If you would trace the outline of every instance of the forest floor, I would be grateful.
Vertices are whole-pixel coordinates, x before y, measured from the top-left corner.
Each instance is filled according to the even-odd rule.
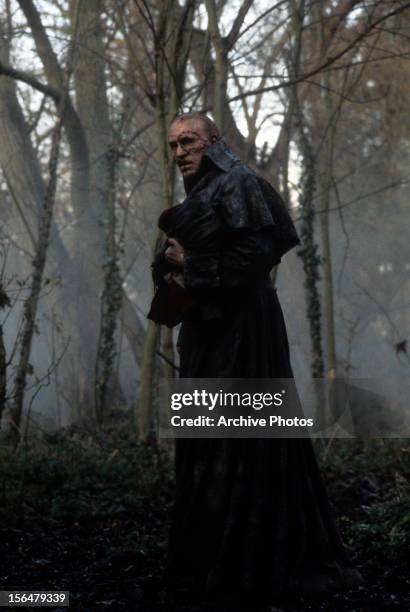
[[[89,612],[97,610],[121,610],[143,612],[225,612],[245,609],[254,612],[280,609],[293,612],[328,611],[360,612],[374,610],[410,610],[408,562],[410,519],[408,478],[410,465],[410,447],[406,440],[376,440],[365,442],[335,440],[327,452],[318,444],[316,448],[337,519],[345,540],[352,550],[355,562],[365,579],[365,585],[343,593],[334,593],[317,600],[301,599],[274,607],[205,605],[194,601],[167,603],[162,602],[160,579],[164,561],[173,491],[172,463],[166,454],[135,443],[128,417],[124,414],[102,431],[93,435],[77,430],[64,434],[49,434],[35,439],[14,454],[0,445],[0,590],[7,590],[65,590],[70,592],[70,610]]]

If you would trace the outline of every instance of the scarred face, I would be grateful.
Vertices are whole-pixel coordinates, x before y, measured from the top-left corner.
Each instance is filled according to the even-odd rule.
[[[183,176],[187,177],[195,175],[198,170],[203,156],[208,147],[212,145],[216,138],[210,139],[203,122],[199,119],[194,118],[178,121],[177,119],[170,127],[168,142],[175,160]]]

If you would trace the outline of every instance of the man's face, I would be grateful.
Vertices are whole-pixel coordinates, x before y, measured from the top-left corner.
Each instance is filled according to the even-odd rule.
[[[183,176],[187,177],[195,175],[198,171],[203,156],[208,147],[212,144],[207,133],[203,122],[199,119],[185,119],[187,120],[176,121],[171,125],[168,138],[169,144],[175,160]]]

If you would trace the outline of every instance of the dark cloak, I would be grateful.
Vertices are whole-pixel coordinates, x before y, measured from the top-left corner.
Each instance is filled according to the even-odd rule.
[[[168,552],[167,579],[170,584],[189,586],[206,595],[272,600],[276,596],[297,591],[314,591],[354,584],[357,579],[332,517],[325,489],[309,439],[177,439],[176,444],[176,496]],[[181,309],[180,356],[180,377],[217,378],[292,378],[288,339],[281,306],[268,274],[273,266],[279,264],[283,255],[299,243],[293,223],[281,198],[269,183],[240,161],[221,139],[204,154],[199,174],[187,186],[188,195],[183,203],[163,212],[158,225],[170,237],[175,237],[185,249],[184,280],[188,308]],[[175,269],[164,260],[165,245],[153,264],[153,279],[159,287],[165,275]]]

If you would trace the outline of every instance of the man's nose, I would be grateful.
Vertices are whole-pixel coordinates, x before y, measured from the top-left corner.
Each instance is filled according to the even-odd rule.
[[[175,153],[175,157],[178,158],[184,157],[186,154],[187,153],[182,146],[178,143],[177,146]]]

